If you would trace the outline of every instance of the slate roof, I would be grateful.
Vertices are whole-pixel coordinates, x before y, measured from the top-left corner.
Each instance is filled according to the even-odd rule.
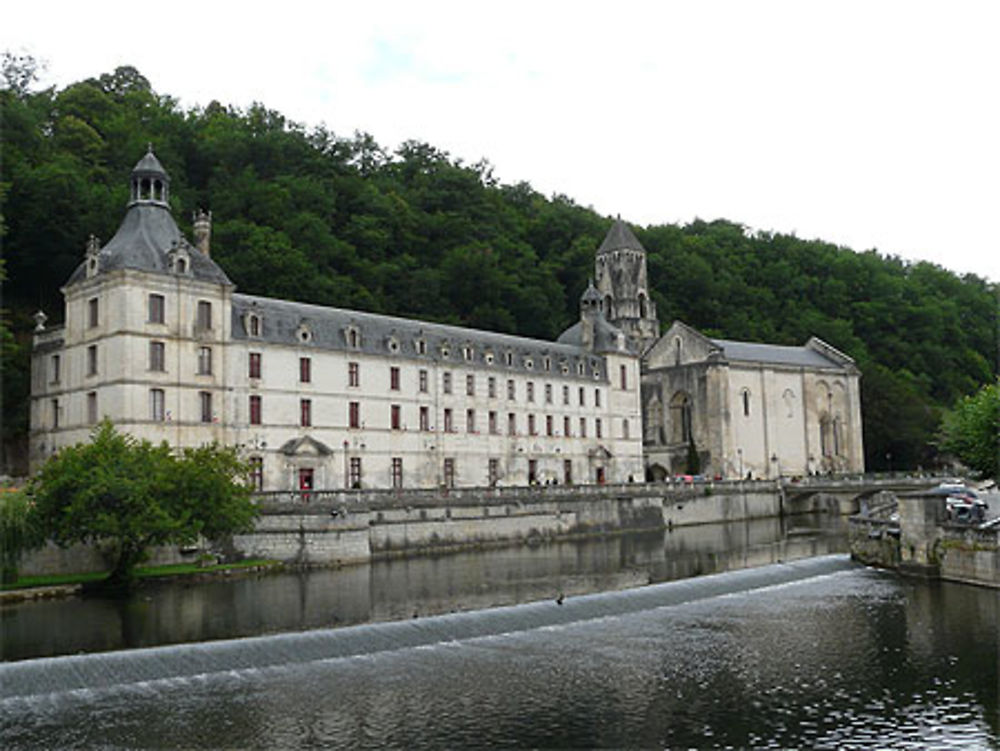
[[[393,354],[412,359],[421,359],[436,362],[451,362],[460,367],[465,361],[463,347],[473,348],[473,363],[480,366],[491,353],[498,368],[535,373],[544,378],[544,357],[550,357],[550,376],[560,375],[562,364],[568,365],[568,375],[577,376],[577,363],[585,363],[585,378],[592,381],[595,367],[600,371],[600,380],[607,380],[603,359],[574,343],[546,341],[444,324],[237,293],[232,297],[232,331],[234,340],[258,340],[270,343],[313,347],[332,350],[349,350],[347,336],[350,327],[355,327],[360,335],[359,352],[384,356]],[[260,337],[251,337],[247,329],[247,317],[251,312],[261,317]],[[309,343],[303,343],[299,338],[304,326],[309,333]],[[420,353],[416,347],[417,340],[425,341],[427,351]],[[506,366],[507,352],[513,353],[513,366]]]
[[[599,254],[624,249],[635,250],[645,252],[645,250],[641,244],[627,224],[621,220],[617,218],[608,231],[597,252]]]
[[[176,245],[187,244],[174,219],[167,203],[157,200],[135,200],[130,203],[115,235],[98,253],[98,274],[121,269],[127,269],[166,274],[171,273],[167,253]],[[220,267],[210,258],[188,244],[187,248],[190,259],[190,276],[198,280],[229,285],[233,284]],[[167,183],[169,178],[156,156],[149,150],[132,169],[132,175],[156,173]],[[86,278],[86,260],[74,270],[67,284],[71,284]]]
[[[168,208],[154,203],[142,203],[136,202],[129,207],[121,224],[113,238],[98,253],[99,274],[119,269],[130,269],[165,274],[170,273],[167,254],[172,247],[185,241]],[[193,247],[189,247],[191,277],[199,280],[224,284],[233,284],[216,263]],[[79,265],[68,281],[69,285],[85,278],[85,262]]]
[[[606,320],[602,315],[598,315],[595,320],[595,334],[594,351],[599,352],[618,352],[618,337],[623,333]],[[583,324],[581,320],[562,332],[556,342],[582,347],[582,332]],[[628,352],[635,354],[629,348],[629,344],[626,338],[625,345]]]
[[[710,339],[711,343],[721,349],[725,358],[732,362],[753,362],[808,367],[831,368],[843,368],[842,364],[809,347],[776,345],[717,339]]]

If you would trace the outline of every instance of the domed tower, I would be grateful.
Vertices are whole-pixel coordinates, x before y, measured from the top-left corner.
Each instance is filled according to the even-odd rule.
[[[646,352],[659,337],[659,326],[654,302],[650,299],[647,280],[646,251],[628,226],[617,218],[609,230],[597,252],[595,260],[596,287],[601,297],[601,308],[605,318],[612,324],[623,331],[640,354]]]

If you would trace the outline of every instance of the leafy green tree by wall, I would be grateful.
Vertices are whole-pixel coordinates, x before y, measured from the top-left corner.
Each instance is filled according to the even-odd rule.
[[[107,419],[96,428],[89,443],[66,447],[46,462],[28,485],[27,493],[34,506],[35,523],[59,546],[81,543],[103,546],[113,562],[106,586],[110,592],[127,591],[134,585],[134,567],[144,559],[151,545],[192,543],[201,535],[212,537],[251,529],[256,512],[247,482],[249,467],[238,459],[234,449],[211,446],[186,450],[177,457],[165,443],[157,446],[116,431]]]
[[[953,455],[964,464],[982,477],[997,479],[1000,475],[1000,410],[1000,384],[994,383],[981,388],[976,394],[962,398],[952,410],[945,415],[940,436],[940,445],[943,450]]]

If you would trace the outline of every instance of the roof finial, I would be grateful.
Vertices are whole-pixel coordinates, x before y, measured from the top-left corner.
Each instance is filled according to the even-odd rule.
[[[153,153],[152,144],[151,142],[147,142],[147,153],[151,154]]]

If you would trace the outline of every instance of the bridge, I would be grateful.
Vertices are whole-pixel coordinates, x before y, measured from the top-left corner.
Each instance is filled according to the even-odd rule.
[[[794,480],[782,480],[781,486],[786,512],[791,514],[813,511],[835,511],[843,515],[858,513],[864,504],[881,499],[888,501],[900,493],[909,493],[927,490],[953,478],[946,477],[894,475],[851,475],[847,476],[816,476]]]

